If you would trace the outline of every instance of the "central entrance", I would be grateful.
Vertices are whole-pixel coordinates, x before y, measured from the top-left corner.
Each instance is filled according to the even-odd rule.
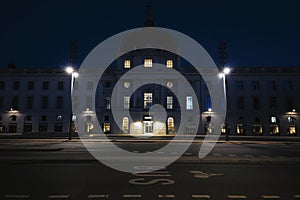
[[[144,116],[143,118],[144,122],[143,120],[144,124],[144,134],[149,135],[153,135],[153,124],[152,117],[150,116]]]

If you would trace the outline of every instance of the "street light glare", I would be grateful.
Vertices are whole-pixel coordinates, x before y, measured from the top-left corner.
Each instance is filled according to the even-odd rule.
[[[222,78],[226,75],[223,73],[219,73],[218,76],[220,78]]]
[[[230,73],[231,69],[227,67],[226,66],[223,70],[223,73],[226,75]]]
[[[80,75],[76,72],[73,72],[74,79],[75,78],[76,78]]]
[[[71,67],[66,67],[65,70],[68,74],[70,74],[74,72],[74,69]]]

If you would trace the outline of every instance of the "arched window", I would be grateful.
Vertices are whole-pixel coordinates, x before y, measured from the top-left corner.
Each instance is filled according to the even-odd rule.
[[[15,115],[11,115],[10,118],[11,121],[17,121],[17,116]]]
[[[123,117],[122,124],[122,131],[127,132],[128,132],[129,128],[129,121],[128,117]]]
[[[172,117],[168,117],[167,122],[168,127],[168,131],[174,131],[175,129],[174,122],[174,118]]]

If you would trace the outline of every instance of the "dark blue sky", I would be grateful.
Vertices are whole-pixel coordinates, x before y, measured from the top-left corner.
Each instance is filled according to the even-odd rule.
[[[35,1],[31,0],[21,1],[11,0],[1,2],[0,11],[0,67],[6,67],[12,58],[17,67],[61,67],[67,63],[70,50],[70,42],[75,39],[78,41],[78,49],[80,61],[100,42],[113,35],[122,31],[143,26],[146,10],[146,5],[150,2],[152,9],[155,25],[176,30],[186,34],[198,41],[212,56],[217,63],[218,41],[226,41],[228,48],[228,64],[234,66],[269,66],[300,65],[299,55],[300,41],[300,6],[296,0],[277,1],[259,0],[232,1],[228,0],[184,1],[144,1],[140,0],[120,1],[105,1],[95,0],[77,1]]]

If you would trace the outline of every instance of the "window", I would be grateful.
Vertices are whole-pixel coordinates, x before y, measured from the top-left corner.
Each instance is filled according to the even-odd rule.
[[[166,63],[166,67],[169,68],[173,68],[173,60],[167,60]]]
[[[110,88],[111,87],[111,83],[108,81],[105,82],[105,87],[108,88]]]
[[[193,101],[192,96],[187,96],[186,99],[186,109],[188,110],[192,110],[193,108]]]
[[[166,85],[167,85],[168,88],[172,88],[173,86],[173,82],[169,81],[168,81]]]
[[[12,101],[12,107],[13,109],[17,109],[18,108],[19,100],[18,96],[13,96]]]
[[[49,81],[43,81],[43,82],[42,86],[43,90],[48,90],[49,88]]]
[[[175,129],[174,122],[174,118],[172,117],[168,117],[167,122],[168,127],[168,131],[174,131]]]
[[[123,117],[122,124],[122,131],[127,132],[128,132],[129,128],[129,121],[128,117]]]
[[[106,109],[109,110],[111,109],[111,102],[110,97],[106,97],[105,100],[106,105]]]
[[[93,82],[92,81],[88,81],[87,84],[87,90],[92,90],[93,88]]]
[[[63,90],[64,88],[64,82],[63,81],[59,81],[57,84],[57,90]]]
[[[277,117],[273,116],[271,116],[271,123],[275,124],[276,122],[277,124]]]
[[[277,108],[277,98],[275,96],[271,96],[270,99],[270,109],[272,109],[276,110]]]
[[[13,84],[13,89],[15,90],[19,90],[20,84],[20,82],[18,81],[14,81]]]
[[[104,133],[109,133],[110,131],[110,123],[104,123],[103,128]]]
[[[109,117],[110,116],[106,115],[104,117],[104,122],[109,122]]]
[[[152,67],[152,59],[144,59],[144,67]]]
[[[124,98],[124,109],[129,109],[130,107],[130,96],[124,96],[123,100]]]
[[[244,89],[244,86],[243,81],[239,80],[240,81],[236,81],[236,85],[237,89],[242,90]]]
[[[27,107],[28,109],[32,109],[33,105],[33,96],[28,96],[27,99]]]
[[[128,60],[124,60],[124,68],[129,69],[127,68],[131,68],[131,61],[127,59]]]
[[[173,96],[167,96],[167,109],[173,109]]]
[[[129,88],[131,84],[129,83],[131,82],[124,82],[123,85],[125,88]]]
[[[287,105],[286,109],[289,111],[293,110],[294,108],[294,100],[293,96],[287,96],[286,99],[286,107]]]
[[[276,90],[276,81],[272,80],[273,81],[269,81],[268,84],[268,89],[271,90]]]
[[[28,84],[28,90],[34,90],[34,82],[33,81],[29,81]]]
[[[62,115],[57,115],[56,120],[58,121],[62,121],[63,118]]]
[[[48,107],[48,96],[42,96],[42,101],[41,106],[44,110],[45,109]]]
[[[205,109],[208,110],[212,108],[211,101],[211,100],[210,96],[207,96],[205,100]]]
[[[58,96],[56,100],[56,108],[58,109],[62,109],[63,107],[63,97],[62,96]]]
[[[10,118],[11,121],[17,121],[17,116],[15,115],[11,115]]]
[[[149,109],[152,105],[152,96],[153,98],[152,93],[144,93],[144,109]]]
[[[253,107],[255,110],[259,110],[260,108],[260,101],[259,96],[254,96],[253,99]]]
[[[293,82],[289,80],[285,81],[285,90],[287,90],[288,91],[293,89]]]
[[[252,89],[255,90],[259,90],[260,88],[260,86],[259,81],[252,81]]]
[[[0,109],[3,109],[4,105],[4,97],[2,96],[0,96]]]
[[[87,108],[92,108],[93,100],[92,96],[87,96]]]
[[[239,110],[243,110],[244,108],[244,97],[243,96],[239,96],[237,100],[237,109]]]
[[[42,115],[41,117],[41,121],[46,121],[47,120],[47,116],[46,115]]]
[[[5,82],[4,81],[0,81],[0,90],[4,90],[5,88]]]
[[[26,121],[32,121],[32,116],[31,115],[27,115],[25,118]]]

